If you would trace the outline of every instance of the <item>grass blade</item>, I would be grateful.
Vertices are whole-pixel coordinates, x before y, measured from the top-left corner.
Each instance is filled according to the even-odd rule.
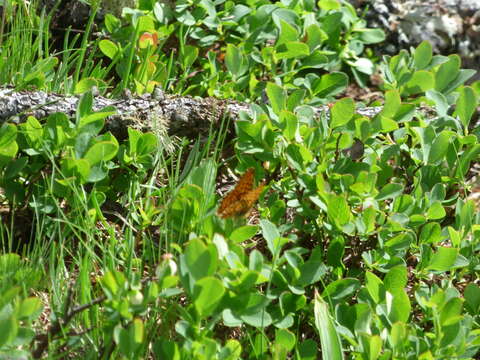
[[[315,289],[314,308],[315,324],[320,336],[322,352],[322,359],[327,360],[339,360],[344,358],[343,355],[341,342],[328,308],[328,304],[322,299]]]

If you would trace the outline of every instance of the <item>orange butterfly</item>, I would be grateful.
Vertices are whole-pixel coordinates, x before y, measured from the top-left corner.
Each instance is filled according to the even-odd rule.
[[[228,193],[222,201],[217,211],[217,215],[223,218],[246,216],[260,196],[264,186],[263,182],[258,188],[253,189],[254,175],[254,168],[249,168],[246,173],[242,176],[233,190]]]

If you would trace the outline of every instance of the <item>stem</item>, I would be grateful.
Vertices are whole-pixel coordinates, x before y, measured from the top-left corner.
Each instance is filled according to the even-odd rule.
[[[124,73],[123,76],[121,88],[122,92],[127,88],[134,56],[135,52],[135,47],[138,37],[139,30],[138,23],[138,21],[136,27],[135,25],[135,30],[132,34],[132,36],[130,42],[130,50],[126,68]]]
[[[100,5],[100,0],[94,0],[92,3],[91,12],[84,35],[82,39],[81,47],[80,50],[80,54],[77,63],[72,84],[71,93],[73,91],[80,78],[80,74],[85,57],[88,39],[92,28],[93,22]]]

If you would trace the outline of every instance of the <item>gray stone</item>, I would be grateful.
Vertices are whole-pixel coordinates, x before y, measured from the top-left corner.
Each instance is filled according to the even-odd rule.
[[[351,1],[357,8],[362,9],[367,2],[370,10],[367,14],[367,19],[370,27],[378,27],[384,29],[387,33],[387,41],[379,46],[381,53],[396,54],[402,49],[407,49],[413,46],[417,46],[421,41],[426,40],[430,41],[435,52],[443,55],[458,53],[463,59],[462,67],[480,70],[480,0],[353,0]],[[476,78],[480,79],[480,72],[476,72]]]

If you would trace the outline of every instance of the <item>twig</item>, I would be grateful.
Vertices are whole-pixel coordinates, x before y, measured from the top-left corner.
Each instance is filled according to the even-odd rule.
[[[72,301],[73,292],[70,287],[65,306],[65,314],[61,320],[56,320],[50,327],[46,333],[37,335],[34,340],[40,341],[36,348],[32,353],[33,358],[39,359],[48,346],[50,338],[53,338],[59,334],[64,326],[66,326],[72,319],[75,315],[89,308],[101,303],[108,298],[104,295],[96,298],[90,302],[76,307],[69,311],[68,309]]]
[[[107,300],[107,296],[103,295],[94,299],[88,303],[74,307],[73,309],[69,310],[73,297],[73,289],[70,287],[68,292],[64,311],[65,315],[60,320],[56,320],[50,327],[46,333],[36,335],[34,340],[40,342],[32,353],[33,358],[38,359],[40,358],[48,346],[50,340],[57,336],[61,331],[72,319],[75,315],[84,311]],[[158,280],[155,276],[149,276],[141,280],[142,285],[150,281],[154,281]],[[78,336],[90,331],[94,328],[90,328],[78,333],[67,333],[67,335]]]

